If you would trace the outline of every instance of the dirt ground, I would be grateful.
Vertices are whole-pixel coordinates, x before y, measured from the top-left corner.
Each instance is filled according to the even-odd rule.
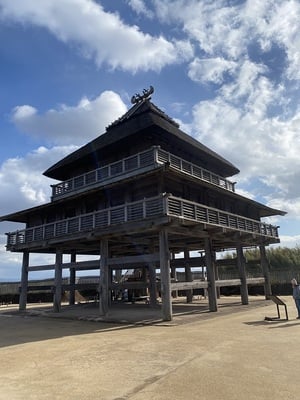
[[[131,305],[132,320],[126,317],[129,310],[124,307],[115,311],[110,323],[96,319],[97,309],[91,305],[63,309],[59,316],[52,314],[47,307],[29,307],[25,314],[17,314],[15,306],[0,306],[0,400],[61,400],[174,400],[198,399],[205,400],[241,400],[245,399],[254,400],[293,400],[299,398],[299,373],[300,321],[296,319],[296,310],[292,297],[280,297],[286,302],[290,320],[285,320],[284,307],[280,307],[281,320],[266,321],[265,317],[277,317],[276,305],[258,296],[250,299],[250,304],[246,306],[239,305],[239,298],[221,298],[218,313],[209,313],[202,300],[192,306],[179,305],[171,323],[160,321],[159,314],[150,312],[147,305]]]

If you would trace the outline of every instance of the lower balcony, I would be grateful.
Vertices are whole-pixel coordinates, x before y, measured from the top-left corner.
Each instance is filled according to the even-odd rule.
[[[97,211],[90,213],[37,226],[13,232],[7,233],[7,250],[14,250],[16,251],[24,249],[30,244],[37,242],[46,242],[52,239],[57,239],[61,238],[62,243],[78,233],[85,233],[112,227],[129,222],[136,222],[146,220],[157,219],[165,216],[175,218],[179,218],[184,221],[204,224],[211,227],[217,227],[226,229],[228,231],[236,231],[249,233],[274,239],[274,242],[278,242],[278,227],[217,209],[205,206],[201,204],[182,199],[168,194],[162,195]]]

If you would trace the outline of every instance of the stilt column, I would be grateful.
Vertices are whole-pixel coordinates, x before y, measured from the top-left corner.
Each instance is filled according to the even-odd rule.
[[[160,262],[161,284],[162,308],[162,316],[164,321],[168,321],[172,320],[172,313],[171,290],[170,267],[170,257],[168,243],[168,235],[165,229],[159,232]]]
[[[27,300],[28,280],[28,276],[29,256],[29,252],[24,250],[23,255],[22,267],[21,280],[21,290],[19,300],[19,310],[22,311],[26,310]]]
[[[188,261],[189,259],[189,252],[186,248],[184,251],[185,265],[185,280],[188,282],[192,282],[193,278],[192,277],[192,273],[191,268]],[[186,302],[188,303],[192,303],[193,299],[193,291],[191,288],[190,290],[186,290]]]
[[[214,260],[210,238],[205,238],[205,260],[207,271],[208,289],[209,309],[211,312],[215,312],[218,310],[217,301],[217,295],[215,277],[215,269]]]
[[[62,265],[63,253],[60,249],[56,251],[55,269],[55,273],[54,284],[55,288],[53,306],[53,311],[56,312],[60,312],[61,308],[62,287]]]
[[[76,273],[76,269],[74,268],[70,268],[70,284],[69,301],[69,305],[74,305],[75,303],[75,291]],[[71,254],[71,258],[70,261],[75,264],[76,260],[76,254],[74,250]]]
[[[108,281],[108,240],[106,239],[102,239],[100,245],[100,273],[99,296],[99,314],[103,316],[107,315],[108,311],[109,300]]]
[[[241,244],[238,240],[236,249],[237,253],[237,264],[239,272],[241,283],[240,289],[241,293],[241,300],[243,305],[247,305],[249,303],[248,294],[248,290],[246,272],[245,258],[243,253],[243,249]]]
[[[150,296],[149,302],[151,307],[155,307],[157,304],[157,296],[156,277],[156,269],[155,264],[150,264],[148,265],[149,283],[149,298]]]

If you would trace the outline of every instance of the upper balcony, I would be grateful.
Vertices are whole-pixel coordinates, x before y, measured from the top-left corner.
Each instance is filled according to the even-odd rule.
[[[224,189],[234,192],[234,183],[224,178],[198,166],[172,154],[163,150],[159,146],[155,146],[147,150],[94,170],[62,182],[58,184],[52,185],[52,200],[56,200],[97,187],[119,181],[125,178],[134,176],[141,173],[155,169],[166,163],[171,167],[181,172],[203,181],[216,185]]]
[[[146,220],[162,220],[164,216],[175,218],[179,218],[181,221],[204,224],[206,227],[218,232],[218,234],[226,236],[226,232],[241,232],[249,234],[255,238],[255,242],[259,241],[258,237],[264,237],[273,243],[278,242],[278,227],[217,209],[205,206],[201,204],[182,199],[168,194],[157,196],[130,203],[126,203],[121,205],[70,218],[9,233],[7,233],[7,250],[17,250],[25,249],[32,245],[42,248],[49,241],[56,240],[54,241],[64,243],[75,238],[80,241],[78,234],[85,235],[90,232],[106,230],[128,222],[138,222]]]

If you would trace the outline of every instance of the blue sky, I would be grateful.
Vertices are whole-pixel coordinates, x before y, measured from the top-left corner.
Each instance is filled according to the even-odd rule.
[[[106,126],[129,109],[132,95],[152,85],[156,88],[151,100],[180,123],[182,129],[236,165],[242,172],[231,179],[237,182],[236,191],[272,207],[288,211],[287,216],[269,219],[272,224],[280,225],[281,246],[294,246],[300,244],[300,156],[300,117],[299,98],[300,68],[300,2],[291,0],[208,1],[178,0],[42,0],[0,0],[0,126],[1,132],[0,163],[1,215],[45,203],[50,200],[50,185],[54,182],[42,176],[42,172],[62,157],[104,132]],[[20,274],[20,256],[5,251],[5,232],[17,229],[17,224],[0,223],[0,279],[18,279]],[[38,255],[35,262],[40,263]]]

